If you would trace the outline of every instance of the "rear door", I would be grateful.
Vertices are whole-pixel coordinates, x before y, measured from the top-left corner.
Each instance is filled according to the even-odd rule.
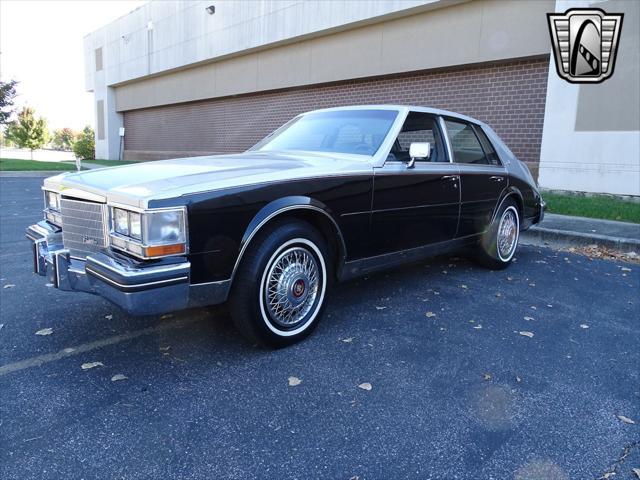
[[[499,158],[480,126],[454,118],[445,118],[445,124],[452,152],[454,164],[459,168],[461,189],[461,197],[460,220],[457,237],[461,237],[483,233],[488,227],[494,210],[503,190],[508,187],[508,178],[506,169],[501,163]]]
[[[419,112],[410,112],[382,168],[375,168],[371,223],[371,240],[372,255],[394,252],[453,239],[457,229],[460,194],[459,184],[458,167],[450,162],[446,151],[439,120],[435,115]],[[430,142],[432,147],[432,153],[429,159],[416,161],[413,168],[408,168],[409,147],[412,142]]]

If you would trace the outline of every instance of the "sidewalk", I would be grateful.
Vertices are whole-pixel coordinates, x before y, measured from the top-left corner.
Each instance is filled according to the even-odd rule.
[[[532,227],[521,235],[522,243],[549,243],[564,244],[572,246],[581,246],[596,245],[625,252],[635,251],[640,254],[640,224],[569,216],[553,214],[545,214],[543,222]]]

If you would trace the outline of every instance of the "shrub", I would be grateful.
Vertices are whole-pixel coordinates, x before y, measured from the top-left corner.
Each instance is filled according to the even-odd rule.
[[[72,147],[75,157],[82,160],[93,159],[95,158],[95,148],[94,131],[90,126],[86,126],[83,130],[79,135]]]

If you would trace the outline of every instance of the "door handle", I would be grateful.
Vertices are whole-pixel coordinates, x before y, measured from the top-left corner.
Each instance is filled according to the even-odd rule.
[[[500,182],[504,181],[504,177],[500,176],[491,176],[490,179],[495,182]]]
[[[451,180],[456,181],[458,179],[458,175],[445,175],[440,178],[443,180]]]

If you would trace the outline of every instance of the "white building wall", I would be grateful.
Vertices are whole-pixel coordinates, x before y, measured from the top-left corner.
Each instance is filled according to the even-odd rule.
[[[617,127],[610,130],[600,128],[596,131],[577,131],[576,126],[581,85],[569,83],[559,77],[552,62],[549,69],[548,85],[538,181],[541,187],[549,189],[640,196],[640,133],[632,120],[628,123],[634,128],[626,131]],[[600,84],[588,87],[597,89],[604,94],[611,94],[606,83],[625,80],[620,91],[613,93],[627,99],[638,98],[637,65],[617,65],[613,77]],[[630,2],[597,2],[557,0],[556,11],[562,13],[571,8],[601,7],[610,12],[618,12],[613,8],[638,7]],[[638,25],[634,23],[633,11],[627,11],[620,40],[626,42],[625,50],[638,52]],[[640,115],[640,106],[632,100],[625,105],[625,116]],[[615,122],[612,117],[621,113],[607,109],[590,114],[610,116],[612,126]],[[637,59],[626,57],[616,61],[637,62]],[[607,123],[606,117],[601,123]]]

